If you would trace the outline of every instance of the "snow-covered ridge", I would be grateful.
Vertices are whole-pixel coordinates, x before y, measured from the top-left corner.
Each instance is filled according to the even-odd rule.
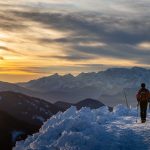
[[[90,87],[100,88],[104,88],[103,86],[105,86],[104,92],[106,90],[115,88],[117,91],[117,93],[120,89],[121,86],[122,90],[124,88],[137,88],[141,82],[143,82],[150,83],[150,79],[149,78],[150,74],[150,70],[143,68],[138,67],[134,67],[130,69],[128,68],[112,68],[108,69],[105,71],[96,72],[82,73],[76,76],[69,74],[62,76],[58,74],[50,75],[52,76],[45,77],[35,80],[30,81],[26,83],[20,83],[21,86],[28,88],[32,90],[45,91],[61,90],[63,91],[71,89]]]
[[[137,124],[136,121],[137,117],[136,108],[129,109],[121,105],[119,105],[114,108],[113,112],[109,112],[108,108],[104,106],[98,109],[92,110],[88,108],[83,108],[79,111],[74,107],[72,107],[63,113],[59,113],[47,120],[41,128],[39,132],[29,137],[24,141],[18,142],[13,150],[55,150],[121,150],[119,149],[125,150],[129,149],[130,150],[142,150],[140,149],[146,150],[150,149],[150,145],[148,140],[149,138],[149,133],[150,125],[146,123],[147,124]]]

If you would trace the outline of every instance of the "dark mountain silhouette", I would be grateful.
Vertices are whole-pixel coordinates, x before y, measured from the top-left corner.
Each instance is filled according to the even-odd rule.
[[[59,111],[64,111],[73,105],[77,107],[77,109],[79,109],[83,107],[90,107],[91,109],[95,109],[100,107],[105,106],[104,104],[99,101],[92,99],[88,98],[78,102],[74,104],[60,101],[53,104],[50,103],[38,98],[32,97],[22,94],[14,92],[8,91],[4,92],[0,92],[0,141],[1,141],[0,145],[0,149],[10,150],[17,140],[24,139],[28,135],[38,131],[43,122],[44,121],[49,118],[53,115],[57,113]]]
[[[78,108],[76,109],[81,109],[83,107],[90,107],[91,109],[95,109],[99,108],[103,106],[107,106],[106,105],[99,101],[94,99],[88,98],[83,100],[82,100],[74,104],[73,103],[69,103],[61,101],[59,101],[55,103],[54,104],[61,109],[65,110],[71,107],[71,106],[75,106]],[[111,112],[113,108],[108,106],[108,107]]]
[[[81,109],[83,107],[90,107],[91,109],[95,109],[99,108],[106,105],[104,105],[104,104],[97,100],[96,100],[89,98],[84,100],[83,100],[75,104],[75,107],[76,105],[77,109]]]
[[[31,90],[25,87],[20,86],[14,83],[12,83],[4,82],[0,81],[0,92],[9,91],[11,91],[15,92],[20,93],[34,97],[37,97],[43,99],[47,98],[50,100],[48,101],[53,101],[53,96],[51,99],[50,95],[48,98],[47,95],[48,94],[39,91]]]
[[[4,91],[6,92],[0,92],[0,150],[11,150],[17,139],[25,139],[26,136],[35,132],[37,132],[43,123],[45,121],[53,115],[57,113],[58,111],[62,111],[62,109],[53,104],[52,104],[41,99],[32,97],[22,94],[14,92],[8,91]],[[19,135],[21,132],[21,136]]]
[[[12,150],[12,148],[15,144],[16,140],[24,140],[27,136],[32,134],[36,132],[37,132],[40,127],[39,125],[31,124],[33,123],[28,123],[24,121],[22,121],[14,117],[7,113],[0,110],[0,150]]]
[[[59,108],[63,110],[66,110],[72,106],[76,104],[73,104],[71,103],[60,101],[57,102],[53,104],[55,105]]]
[[[22,94],[14,92],[7,91],[5,92],[0,92],[0,110],[1,110],[8,113],[17,118],[24,121],[28,122],[32,122],[32,124],[35,124],[40,125],[46,120],[53,115],[57,113],[57,112],[61,110],[61,109],[57,107],[57,106],[45,101],[41,99],[32,97]]]

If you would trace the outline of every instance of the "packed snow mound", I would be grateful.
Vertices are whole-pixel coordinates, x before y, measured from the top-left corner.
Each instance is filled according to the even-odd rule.
[[[17,142],[16,147],[12,150],[128,150],[142,150],[140,149],[146,150],[150,149],[150,143],[149,145],[150,135],[150,126],[148,123],[144,124],[136,123],[137,115],[137,109],[135,108],[128,109],[122,105],[119,105],[114,108],[113,112],[109,112],[108,108],[105,106],[98,109],[92,110],[89,108],[82,108],[81,110],[77,111],[76,107],[72,107],[63,113],[61,111],[46,121],[39,131],[39,133],[37,133],[32,136],[30,136],[24,141]]]

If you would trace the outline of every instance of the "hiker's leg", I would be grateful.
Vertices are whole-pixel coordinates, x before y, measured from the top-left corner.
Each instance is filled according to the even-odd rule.
[[[146,119],[145,112],[142,108],[141,113],[141,122],[144,122]]]
[[[147,110],[147,102],[142,102],[140,106],[141,110],[141,121],[143,124],[146,120]]]
[[[145,121],[145,115],[144,111],[145,113],[144,108],[144,104],[142,100],[140,103],[140,109],[141,119],[141,123],[144,123]]]
[[[143,111],[143,120],[146,121],[147,110],[145,108]]]
[[[144,111],[143,110],[143,105],[141,101],[140,103],[140,112],[141,122],[143,122]]]

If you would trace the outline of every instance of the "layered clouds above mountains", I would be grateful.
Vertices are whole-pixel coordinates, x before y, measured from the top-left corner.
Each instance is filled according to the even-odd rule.
[[[0,37],[0,60],[3,64],[1,68],[2,69],[1,74],[8,74],[8,72],[13,74],[26,75],[26,79],[24,76],[20,80],[33,78],[47,74],[51,74],[55,72],[62,74],[69,72],[76,74],[82,71],[95,71],[107,68],[111,66],[133,66],[137,65],[142,66],[149,67],[150,34],[149,31],[150,23],[149,16],[149,8],[150,2],[143,0],[139,2],[135,1],[130,2],[125,0],[119,1],[109,1],[111,0],[101,1],[95,0],[91,2],[83,0],[79,2],[64,0],[56,2],[52,0],[48,1],[22,0],[21,1],[16,0],[6,2],[0,1],[1,18],[0,29],[1,32]]]

